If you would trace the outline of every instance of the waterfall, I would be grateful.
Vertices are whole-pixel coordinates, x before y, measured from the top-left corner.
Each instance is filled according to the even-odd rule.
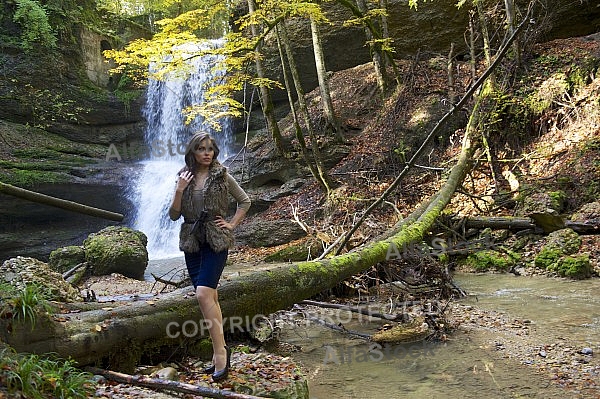
[[[133,179],[130,189],[129,198],[135,206],[135,214],[132,225],[134,229],[140,230],[147,235],[148,241],[147,247],[150,260],[181,256],[178,246],[178,238],[181,219],[175,222],[169,219],[168,214],[175,188],[177,173],[184,165],[184,156],[185,146],[192,134],[198,130],[203,130],[212,134],[220,148],[219,161],[226,159],[231,155],[233,143],[231,128],[228,118],[224,118],[221,123],[221,131],[216,132],[199,117],[187,126],[182,111],[187,106],[203,103],[206,85],[214,79],[215,55],[191,58],[195,72],[185,79],[149,80],[146,95],[146,104],[143,112],[147,122],[145,141],[148,157],[141,161],[139,174]]]

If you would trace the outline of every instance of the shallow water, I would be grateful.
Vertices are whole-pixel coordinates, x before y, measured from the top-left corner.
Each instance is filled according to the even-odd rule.
[[[470,295],[465,301],[486,309],[492,309],[505,312],[516,317],[527,318],[533,321],[536,327],[536,333],[542,337],[555,338],[568,338],[585,346],[596,347],[600,344],[600,279],[580,280],[552,279],[541,276],[518,277],[511,275],[465,275],[457,276],[458,283],[467,289]]]
[[[306,368],[309,379],[310,397],[315,399],[330,398],[471,398],[561,398],[570,397],[566,391],[551,382],[547,376],[536,373],[535,368],[517,360],[504,358],[503,353],[490,346],[495,337],[494,332],[479,330],[459,331],[451,335],[449,342],[394,346],[386,354],[383,348],[371,347],[361,339],[355,339],[312,323],[293,326],[286,324],[281,337],[283,341],[300,346],[302,350],[291,355]],[[584,347],[592,347],[596,353],[600,353],[600,299],[595,293],[600,292],[600,280],[573,281],[559,280],[542,277],[518,277],[511,275],[456,275],[456,282],[471,295],[460,301],[481,308],[505,313],[510,317],[530,320],[530,334],[541,343],[548,343],[565,336]],[[372,333],[381,322],[354,321],[343,324],[349,329]]]

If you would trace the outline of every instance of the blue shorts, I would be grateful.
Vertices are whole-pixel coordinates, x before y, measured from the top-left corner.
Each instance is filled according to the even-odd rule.
[[[184,252],[185,259],[188,272],[189,275],[195,288],[199,286],[204,286],[216,289],[220,278],[225,266],[228,255],[228,249],[217,253],[211,249],[209,245],[201,245],[200,251],[193,253]]]

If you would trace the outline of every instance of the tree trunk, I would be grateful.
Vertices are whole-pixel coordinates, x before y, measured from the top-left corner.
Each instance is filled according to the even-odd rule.
[[[3,193],[27,200],[75,212],[119,222],[123,220],[124,216],[121,214],[112,212],[97,208],[58,198],[35,192],[0,182],[0,193]]]
[[[340,128],[339,122],[335,114],[329,87],[325,63],[320,31],[318,26],[318,22],[312,18],[310,19],[311,27],[311,31],[316,68],[323,108],[327,124],[327,129],[332,131],[336,136],[337,139],[340,143],[345,141]]]
[[[464,223],[466,228],[482,229],[489,228],[497,230],[505,229],[508,230],[520,230],[537,229],[544,230],[544,228],[535,223],[535,221],[530,218],[508,217],[470,217],[465,219]],[[596,234],[600,233],[600,220],[596,219],[597,220],[583,221],[571,221],[567,220],[563,222],[563,228],[569,228],[581,234]]]
[[[304,120],[311,142],[311,147],[312,153],[316,166],[318,172],[317,181],[328,196],[331,191],[332,181],[324,167],[318,144],[318,141],[313,129],[305,99],[304,91],[302,87],[297,65],[294,58],[290,40],[287,34],[285,23],[282,20],[280,33],[284,47],[297,95],[300,112]]]
[[[469,15],[469,45],[470,59],[469,61],[471,73],[471,77],[474,82],[477,78],[477,70],[476,66],[477,62],[475,45],[476,39],[476,35],[474,19],[474,12],[470,10]]]
[[[489,67],[492,63],[492,52],[489,33],[485,11],[482,2],[476,2],[476,7],[478,14],[483,41],[483,45],[484,53],[486,61],[486,67]],[[496,81],[494,73],[492,73],[489,78],[489,86],[491,90],[494,90],[496,85]]]
[[[386,36],[382,36],[371,19],[365,18],[365,16],[358,7],[356,3],[355,5],[351,0],[337,0],[340,4],[348,8],[352,13],[356,17],[362,20],[362,22],[365,26],[368,31],[367,36],[373,38],[377,40],[384,40],[389,38],[389,34]],[[385,50],[387,51],[383,51],[382,57],[387,61],[387,65],[391,66],[393,71],[394,78],[399,86],[400,84],[400,74],[399,72],[391,51]],[[384,25],[387,27],[387,24]]]
[[[121,383],[145,387],[160,391],[171,391],[185,394],[196,395],[202,395],[202,397],[221,399],[265,399],[260,397],[238,393],[229,390],[225,390],[190,384],[177,381],[154,378],[137,375],[130,375],[112,371],[100,369],[95,367],[86,367],[85,371],[98,375],[102,375],[109,380]]]
[[[369,28],[365,27],[365,32],[370,49],[374,68],[378,87],[380,92],[382,95],[385,93],[387,86],[385,68],[383,64],[382,59],[381,52],[377,45],[374,44],[374,36]],[[357,7],[364,16],[368,10],[364,0],[356,0]]]
[[[277,151],[278,155],[285,155],[286,152],[276,118],[274,114],[272,99],[270,91],[266,86],[262,85],[259,87],[260,93],[260,98],[261,106],[267,125],[267,129],[270,133]],[[256,57],[255,63],[257,76],[262,79],[266,77],[260,57]],[[254,12],[256,8],[255,0],[247,0],[250,15]],[[258,37],[257,26],[252,23],[251,28],[253,37]],[[262,45],[262,41],[256,46],[256,52],[260,52]]]
[[[508,29],[510,34],[514,33],[516,26],[516,15],[515,4],[514,0],[505,0],[506,13],[507,17],[507,21]],[[521,64],[521,48],[519,42],[515,41],[513,45],[514,58],[518,66]]]
[[[451,44],[447,62],[448,80],[448,94],[450,104],[455,104],[456,94],[455,88],[454,61],[454,51],[455,45],[453,41]]]
[[[315,165],[310,158],[303,133],[300,125],[292,96],[292,91],[289,77],[286,66],[284,54],[281,43],[281,24],[276,25],[276,39],[281,62],[283,76],[291,112],[293,120],[293,124],[295,132],[295,136],[298,141],[298,145],[300,146],[301,154],[311,173],[318,183],[320,180],[319,173]]]

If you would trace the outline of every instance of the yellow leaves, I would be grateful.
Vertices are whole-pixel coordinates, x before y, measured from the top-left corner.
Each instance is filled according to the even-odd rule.
[[[333,238],[328,234],[327,233],[318,231],[316,234],[317,238],[327,244],[331,244],[333,242]]]
[[[343,23],[344,28],[345,27],[360,26],[365,24],[366,21],[373,20],[378,20],[383,16],[387,16],[387,12],[386,9],[378,8],[374,8],[376,9],[371,9],[366,12],[360,17],[355,18],[347,20]]]
[[[183,113],[186,117],[186,123],[192,122],[195,118],[199,116],[203,117],[204,121],[216,130],[221,131],[221,119],[228,117],[238,117],[242,115],[243,105],[233,99],[225,97],[215,97],[205,101],[201,104],[198,104],[184,108]]]
[[[190,31],[195,31],[204,29],[210,27],[215,14],[223,10],[223,6],[215,5],[215,7],[207,10],[201,9],[194,10],[180,15],[172,19],[165,19],[157,21],[157,25],[162,27],[160,34],[163,35],[171,35],[184,33]]]

